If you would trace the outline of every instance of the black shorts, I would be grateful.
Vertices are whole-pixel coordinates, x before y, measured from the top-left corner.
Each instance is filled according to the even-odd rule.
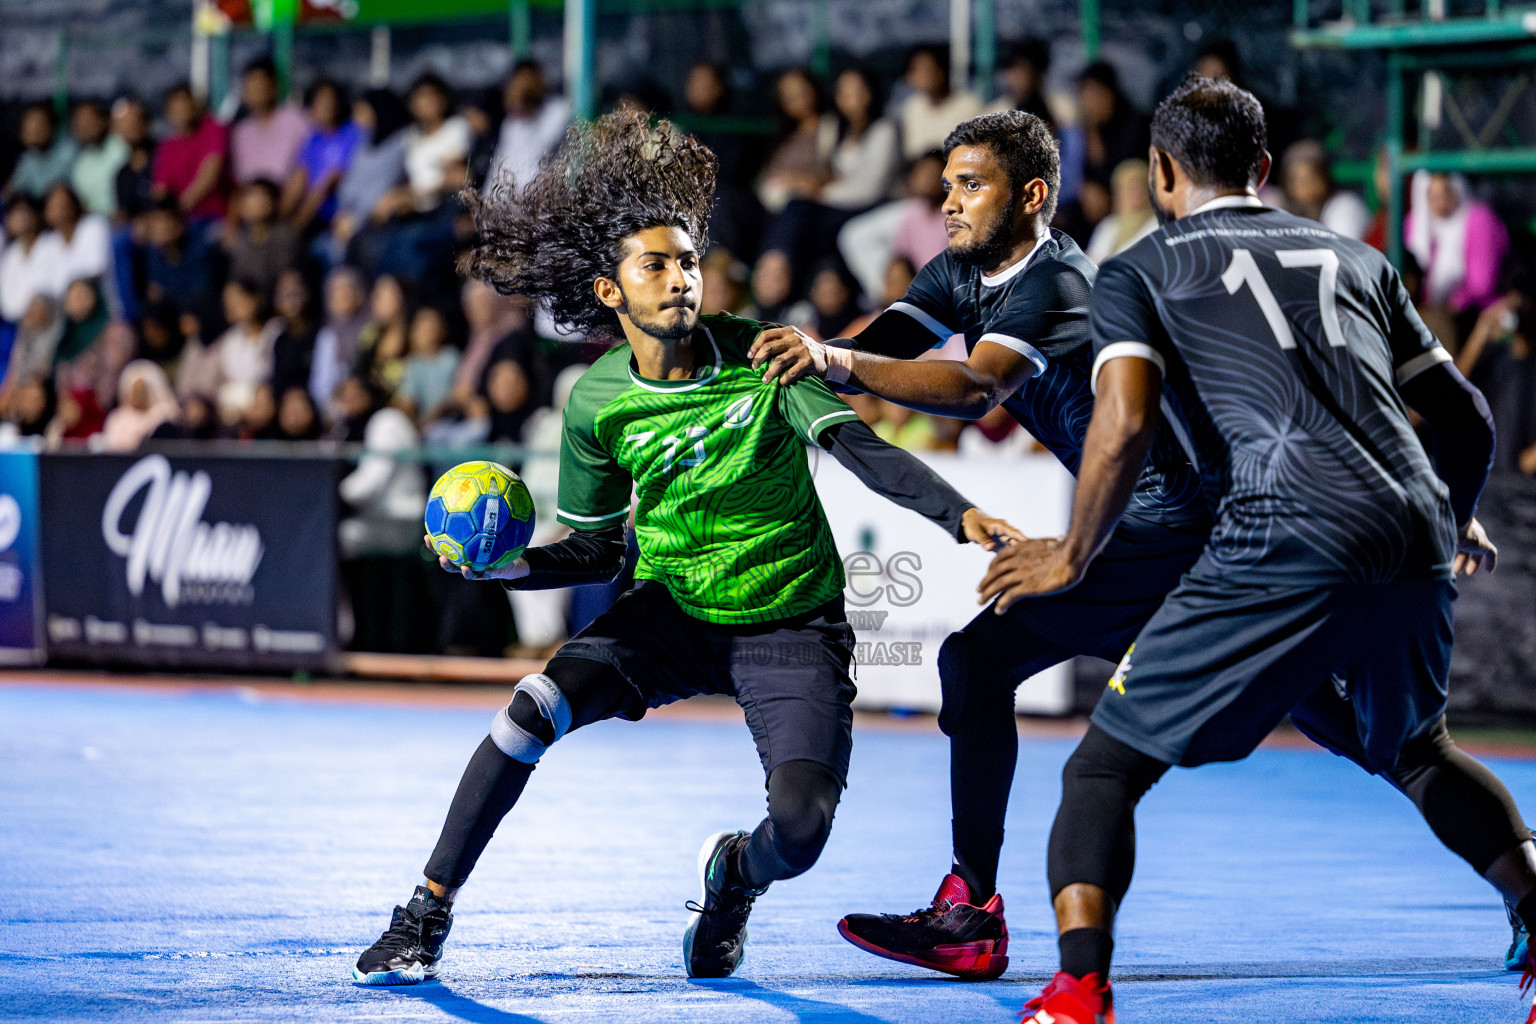
[[[1061,593],[1017,600],[1003,616],[992,616],[1047,639],[1070,655],[1091,655],[1117,661],[1201,554],[1210,538],[1208,525],[1191,532],[1128,517],[1122,519],[1077,586]]]
[[[1024,679],[1080,654],[1117,661],[1199,556],[1207,543],[1208,527],[1191,532],[1125,517],[1077,586],[1059,594],[1017,600],[1001,617],[988,607],[947,639],[939,655],[943,702],[940,727],[953,736],[970,709],[990,717],[1004,700],[1012,707],[1010,695]]]
[[[1434,580],[1303,588],[1237,584],[1212,573],[1202,561],[1168,598],[1137,638],[1093,714],[1093,722],[1122,742],[1165,763],[1188,766],[1245,758],[1288,715],[1312,739],[1379,775],[1393,768],[1403,745],[1427,731],[1445,713],[1455,583]]]
[[[733,695],[745,714],[766,773],[788,761],[807,760],[824,766],[845,784],[851,753],[852,703],[856,690],[849,674],[855,636],[845,617],[841,596],[796,618],[741,626],[717,625],[684,613],[663,584],[643,579],[559,650],[556,657],[583,657],[611,664],[633,689],[633,699],[621,715],[636,721],[652,708],[701,694]]]

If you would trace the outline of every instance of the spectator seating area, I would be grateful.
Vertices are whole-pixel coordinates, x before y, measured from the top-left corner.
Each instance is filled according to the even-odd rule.
[[[356,442],[387,451],[506,442],[546,451],[558,444],[559,400],[600,347],[560,334],[542,315],[454,272],[454,256],[474,229],[459,192],[501,176],[516,186],[562,138],[573,110],[536,62],[518,62],[498,90],[460,90],[429,72],[402,94],[320,78],[285,100],[272,61],[261,58],[240,70],[238,114],[224,123],[184,84],[161,96],[77,97],[61,121],[51,103],[21,109],[2,167],[3,237],[0,271],[0,436],[125,453],[162,438],[239,442]],[[822,338],[855,333],[945,247],[942,141],[956,123],[989,109],[1024,108],[1047,120],[1060,141],[1063,169],[1057,226],[1103,262],[1156,227],[1145,188],[1148,112],[1134,108],[1110,63],[1089,64],[1066,93],[1045,90],[1051,47],[1028,38],[1007,49],[994,102],[952,85],[944,47],[915,47],[895,82],[852,64],[826,81],[799,67],[771,79],[777,124],[770,138],[717,131],[736,107],[724,69],[697,63],[664,104],[643,89],[615,101],[677,108],[721,158],[719,188],[704,272],[706,308],[793,325]],[[1420,173],[1409,183],[1410,211],[1403,229],[1410,287],[1469,377],[1485,388],[1500,424],[1500,470],[1536,475],[1536,291],[1499,218],[1459,176]],[[1321,143],[1276,135],[1276,162],[1265,200],[1383,249],[1387,242],[1384,166],[1367,197],[1338,186]],[[1000,454],[1029,451],[1034,443],[1000,410],[972,424],[923,415],[869,397],[850,399],[881,435],[907,448]],[[418,510],[422,480],[360,469],[342,494],[362,521],[377,503]],[[1208,46],[1193,68],[1207,75],[1239,76],[1231,47]],[[373,535],[343,530],[343,551],[365,552]],[[931,357],[964,355],[956,338]]]

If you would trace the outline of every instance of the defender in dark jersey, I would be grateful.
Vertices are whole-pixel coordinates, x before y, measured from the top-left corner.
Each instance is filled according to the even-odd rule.
[[[1133,808],[1170,766],[1242,759],[1288,714],[1309,737],[1391,782],[1416,804],[1437,836],[1499,890],[1528,924],[1536,913],[1536,849],[1506,788],[1450,741],[1444,722],[1455,570],[1471,573],[1497,555],[1472,516],[1491,462],[1493,435],[1487,408],[1416,314],[1396,272],[1376,251],[1260,203],[1254,193],[1268,171],[1263,114],[1255,98],[1232,84],[1192,78],[1158,107],[1153,128],[1151,186],[1164,227],[1102,267],[1091,307],[1097,402],[1087,436],[1070,532],[1061,541],[1028,541],[1007,565],[995,564],[979,589],[1003,612],[1025,595],[1062,591],[1081,581],[1136,486],[1141,463],[1163,419],[1188,446],[1217,519],[1208,547],[1138,637],[1113,677],[1084,740],[1069,760],[1047,857],[1063,968],[1023,1015],[1039,1024],[1100,1024],[1114,1018],[1108,979],[1114,915],[1129,887],[1134,857]],[[1434,443],[1432,459],[1410,427],[1406,401],[1424,416]]]
[[[807,371],[930,413],[976,419],[999,404],[1076,474],[1092,406],[1088,306],[1096,270],[1070,238],[1047,227],[1054,211],[1060,171],[1056,143],[1041,120],[1018,110],[978,117],[959,126],[945,142],[949,249],[924,266],[906,295],[852,341],[851,350],[777,337],[755,345],[756,358],[790,381]],[[1174,434],[1163,431],[1138,478],[1127,513],[1081,585],[1066,594],[1017,602],[1001,617],[987,611],[945,641],[938,658],[943,700],[939,724],[951,738],[953,865],[929,907],[909,915],[852,914],[838,924],[845,939],[874,954],[964,977],[997,977],[1008,964],[1003,900],[995,889],[1007,804],[1017,756],[1014,690],[1027,677],[1081,653],[1116,660],[1200,553],[1211,527],[1195,473]],[[966,338],[967,360],[915,360],[918,355],[959,332]]]

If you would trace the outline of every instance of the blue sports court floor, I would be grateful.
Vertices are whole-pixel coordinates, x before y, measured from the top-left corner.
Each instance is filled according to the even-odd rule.
[[[1051,973],[1055,956],[1043,884],[1045,838],[1070,740],[1027,738],[1018,773],[1001,885],[1009,904],[1013,966],[1000,982],[965,984],[864,955],[839,939],[833,924],[847,910],[908,911],[926,902],[947,864],[946,743],[935,731],[862,726],[848,793],[823,862],[758,901],[748,959],[735,979],[690,984],[678,964],[685,901],[696,896],[695,853],[703,836],[721,827],[754,825],[763,807],[760,771],[745,726],[714,713],[602,724],[567,738],[549,754],[462,896],[442,980],[411,989],[362,989],[349,984],[348,967],[415,883],[465,759],[485,732],[493,697],[485,709],[300,699],[231,686],[148,688],[14,683],[0,685],[0,945],[0,1020],[627,1022],[1006,1022]],[[1267,748],[1244,764],[1171,774],[1142,805],[1138,878],[1120,923],[1116,1004],[1121,1022],[1517,1022],[1525,1019],[1515,977],[1498,968],[1509,935],[1499,902],[1467,868],[1439,847],[1402,797],[1324,752]],[[1527,807],[1536,806],[1536,762],[1492,762]]]

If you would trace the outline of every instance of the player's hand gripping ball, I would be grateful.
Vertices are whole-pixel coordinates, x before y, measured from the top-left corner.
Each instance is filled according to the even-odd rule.
[[[504,568],[522,555],[535,527],[534,503],[525,484],[512,470],[493,462],[475,461],[457,465],[438,478],[429,495],[425,513],[425,527],[429,545],[435,553],[478,575]]]

